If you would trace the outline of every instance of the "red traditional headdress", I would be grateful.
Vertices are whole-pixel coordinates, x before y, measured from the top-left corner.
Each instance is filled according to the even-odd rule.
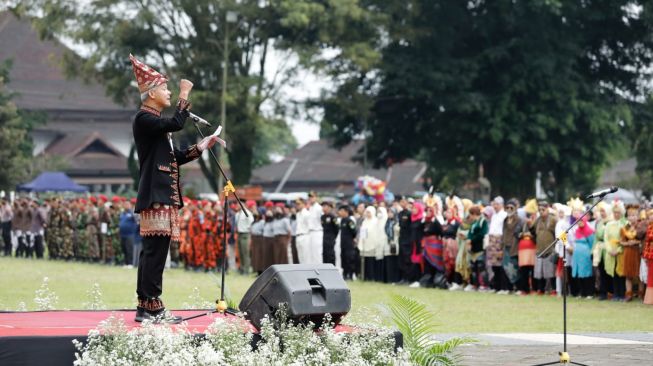
[[[148,91],[157,86],[167,82],[168,80],[164,75],[140,61],[130,54],[129,57],[132,64],[133,69],[136,79],[140,93],[144,93]]]

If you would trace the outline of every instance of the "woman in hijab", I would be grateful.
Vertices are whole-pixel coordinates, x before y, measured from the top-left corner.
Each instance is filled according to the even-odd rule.
[[[423,221],[424,215],[424,205],[420,202],[414,202],[411,214],[411,235],[413,252],[411,256],[412,268],[410,272],[410,281],[414,281],[408,287],[419,287],[419,283],[418,280],[422,271],[422,250],[421,243],[424,232],[424,225]]]
[[[447,281],[444,275],[445,271],[444,252],[442,237],[442,227],[432,208],[428,208],[424,220],[424,234],[422,239],[422,243],[424,259],[424,274],[420,280],[420,287],[432,287],[447,288]]]
[[[579,296],[591,299],[594,294],[594,283],[592,263],[592,250],[595,240],[594,229],[589,225],[587,215],[581,219],[581,221],[572,230],[569,236],[569,242],[573,251],[573,256],[571,262],[572,277],[579,288]]]
[[[363,262],[363,276],[364,280],[383,282],[383,250],[387,241],[385,230],[385,223],[387,219],[387,212],[384,208],[380,208],[378,217],[376,208],[372,206],[368,206],[364,211],[363,218],[361,225],[360,234],[358,245]]]

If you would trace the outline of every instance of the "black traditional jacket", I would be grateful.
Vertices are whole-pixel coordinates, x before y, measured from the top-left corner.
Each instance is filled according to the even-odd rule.
[[[135,115],[133,123],[133,131],[140,167],[140,176],[137,201],[135,209],[136,214],[149,208],[155,203],[183,207],[180,186],[179,166],[198,158],[201,154],[196,145],[192,145],[185,150],[180,150],[173,147],[168,133],[182,130],[185,121],[189,114],[188,109],[189,103],[182,99],[177,103],[177,108],[172,118],[161,117],[159,112],[145,106]]]

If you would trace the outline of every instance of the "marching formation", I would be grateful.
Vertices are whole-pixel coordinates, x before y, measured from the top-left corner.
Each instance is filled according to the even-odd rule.
[[[628,205],[616,201],[611,204],[601,203],[569,232],[566,245],[557,239],[587,208],[578,198],[563,204],[531,200],[522,206],[516,198],[505,201],[499,196],[488,206],[477,205],[466,199],[427,195],[418,200],[400,197],[392,203],[350,206],[346,203],[319,202],[316,195],[311,194],[307,200],[300,199],[292,203],[247,201],[245,214],[234,201],[228,206],[228,222],[223,222],[222,205],[217,202],[184,198],[184,206],[181,211],[181,239],[170,244],[169,265],[197,271],[218,271],[223,260],[227,260],[226,266],[243,274],[260,273],[273,264],[302,263],[332,263],[341,269],[345,278],[444,289],[518,294],[559,295],[566,290],[571,296],[628,301],[638,298],[648,304],[653,304],[653,290],[646,291],[646,284],[653,285],[647,268],[653,266],[653,208]],[[3,199],[0,211],[5,255],[42,258],[45,252],[50,259],[74,260],[137,266],[140,250],[139,217],[132,209],[133,199],[99,196],[86,198],[33,200],[22,198],[10,203]],[[562,288],[563,270],[568,274],[568,287]],[[226,224],[227,243],[223,242],[222,231]],[[227,244],[227,257],[222,259],[222,247]]]

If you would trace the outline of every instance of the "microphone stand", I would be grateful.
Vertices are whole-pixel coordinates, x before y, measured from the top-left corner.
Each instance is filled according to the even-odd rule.
[[[229,180],[212,149],[208,148],[209,152],[214,161],[217,165],[222,176],[226,183],[223,189],[223,213],[222,238],[223,236],[221,254],[222,260],[221,287],[221,291],[219,300],[216,300],[216,308],[212,311],[184,318],[181,320],[185,321],[212,314],[218,312],[223,314],[225,313],[233,315],[237,314],[236,309],[229,309],[224,297],[225,285],[225,277],[227,260],[226,256],[227,236],[227,223],[228,217],[227,213],[228,207],[228,199],[230,194],[234,194],[233,195],[240,206],[243,213],[249,218],[249,215],[243,205],[230,179]],[[198,125],[198,121],[194,121],[194,124],[200,136],[205,139],[205,137]]]
[[[558,364],[572,364],[582,366],[589,366],[584,364],[571,361],[569,353],[567,351],[567,272],[566,268],[567,258],[567,248],[568,243],[567,238],[569,232],[602,201],[604,200],[607,193],[601,195],[598,200],[577,219],[557,238],[547,247],[538,254],[537,258],[541,258],[560,240],[563,244],[563,281],[562,285],[563,303],[563,351],[559,353],[559,360],[557,361],[533,365],[534,366],[542,366]]]

